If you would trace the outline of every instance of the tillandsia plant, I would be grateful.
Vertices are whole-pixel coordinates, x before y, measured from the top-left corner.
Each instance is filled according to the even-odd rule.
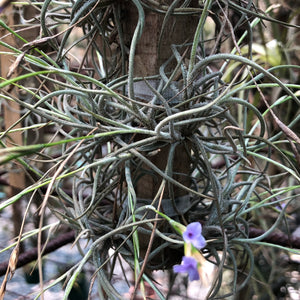
[[[43,291],[66,279],[64,299],[68,298],[77,278],[88,263],[92,263],[95,272],[90,288],[97,286],[97,299],[124,299],[115,284],[116,273],[129,283],[130,279],[123,267],[128,264],[134,273],[134,296],[139,286],[146,300],[145,281],[149,284],[159,299],[169,299],[176,291],[175,276],[186,271],[191,281],[200,278],[206,261],[217,266],[206,299],[224,298],[241,293],[258,293],[260,284],[266,287],[270,298],[275,295],[269,283],[275,279],[271,271],[267,277],[259,276],[256,258],[267,253],[273,257],[282,253],[300,253],[291,245],[268,239],[274,231],[288,224],[290,215],[299,208],[294,200],[300,195],[299,150],[300,141],[295,129],[300,118],[299,82],[295,78],[300,66],[287,64],[270,66],[252,59],[252,42],[264,42],[255,31],[262,24],[275,23],[290,28],[300,28],[269,16],[275,6],[259,8],[251,1],[189,1],[130,0],[46,1],[7,7],[12,12],[0,21],[4,33],[0,41],[2,59],[12,58],[10,69],[1,72],[1,106],[8,110],[19,111],[20,118],[1,130],[0,162],[5,174],[19,166],[30,180],[22,189],[1,203],[1,211],[22,200],[29,205],[24,214],[24,222],[30,220],[30,208],[33,203],[39,208],[37,229],[30,234],[25,232],[19,242],[35,234],[38,247],[41,291],[37,297],[43,298]],[[82,260],[48,286],[44,286],[41,262],[41,243],[59,232],[57,221],[68,230],[73,230]],[[164,290],[152,280],[151,271],[168,270],[172,274],[168,289]],[[22,29],[7,21],[11,14],[22,23]],[[22,144],[14,139],[14,132],[23,132]],[[291,76],[278,78],[277,71],[284,69]],[[53,226],[46,224],[46,215],[54,216]],[[294,116],[282,121],[281,110]],[[87,241],[86,248],[82,248],[81,240]],[[253,289],[245,291],[250,282]],[[121,272],[116,262],[121,262]],[[14,262],[10,272],[17,266]]]

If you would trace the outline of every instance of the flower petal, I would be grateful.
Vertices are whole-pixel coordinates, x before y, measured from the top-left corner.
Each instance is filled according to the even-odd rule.
[[[202,234],[202,227],[200,223],[198,222],[195,222],[191,223],[187,226],[185,231],[183,234],[183,238],[186,243],[191,243],[195,248],[200,249],[204,248],[206,246],[206,242],[205,239]]]
[[[191,281],[200,279],[199,278],[199,275],[197,267],[198,265],[197,261],[194,258],[190,257],[184,256],[182,260],[182,264],[173,266],[173,268],[174,272],[179,273],[188,273],[190,282]]]

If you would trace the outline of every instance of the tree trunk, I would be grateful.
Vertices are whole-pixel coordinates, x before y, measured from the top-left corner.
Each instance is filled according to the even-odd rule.
[[[25,180],[24,171],[21,166],[16,160],[12,164],[8,174],[9,187],[7,187],[7,196],[10,197],[18,193],[25,188]],[[4,105],[4,123],[5,129],[19,129],[23,125],[19,123],[15,124],[21,117],[20,109],[21,111],[20,105],[12,101]],[[12,204],[13,214],[14,236],[18,236],[19,234],[22,221],[22,206],[19,202]],[[6,54],[0,54],[1,77],[6,78],[12,65],[16,59],[14,56]],[[6,135],[5,141],[6,147],[18,146],[22,146],[23,142],[22,131],[16,131]],[[3,28],[0,28],[0,34],[2,37],[2,41],[17,48],[19,47],[17,39]],[[16,15],[12,6],[11,6],[6,9],[6,23],[10,28],[14,28],[16,23],[15,20]],[[4,89],[4,93],[8,90],[13,97],[18,97],[17,88],[12,85]],[[8,51],[8,49],[0,45],[0,51]],[[15,71],[11,77],[18,75]]]
[[[198,21],[198,16],[171,15],[165,25],[161,39],[160,38],[164,22],[165,14],[159,14],[148,9],[144,9],[145,15],[145,23],[142,35],[137,44],[134,61],[134,76],[139,77],[149,76],[159,74],[159,68],[164,63],[172,56],[171,44],[178,45],[192,41]],[[173,172],[182,175],[174,175],[174,179],[178,181],[186,186],[190,186],[189,176],[190,164],[191,165],[189,152],[182,143],[176,147],[173,163]],[[133,4],[125,1],[122,11],[124,16],[123,27],[126,45],[129,47],[138,21],[138,10]],[[151,202],[156,194],[162,180],[156,176],[144,175],[139,180],[137,184],[136,190],[138,198],[147,199]],[[170,145],[159,149],[158,153],[150,158],[151,162],[155,164],[160,169],[164,171],[169,157]],[[135,95],[141,100],[147,101],[147,99],[142,99],[143,95],[149,93],[143,89],[147,86],[136,84]],[[177,197],[183,196],[187,192],[174,186],[174,196]],[[175,58],[168,66],[168,70],[173,71],[176,65]],[[167,187],[162,198],[170,198],[168,188]],[[162,4],[172,4],[173,1],[156,1]],[[150,170],[149,166],[143,165],[143,170]],[[191,5],[197,6],[197,1],[192,1]]]
[[[199,20],[199,16],[170,15],[168,20],[164,25],[164,19],[167,14],[160,14],[144,8],[145,16],[145,20],[143,32],[137,44],[134,59],[134,77],[144,77],[159,74],[159,68],[173,55],[171,44],[179,45],[188,43],[193,41],[194,34]],[[135,189],[137,197],[137,205],[151,204],[156,195],[162,182],[162,178],[153,172],[150,167],[143,163],[135,171],[137,180]],[[190,201],[190,197],[185,190],[171,184],[167,183],[162,196],[162,201],[160,209],[169,216],[176,218],[184,213],[189,206]],[[187,187],[191,186],[190,176],[191,160],[190,149],[187,142],[177,144],[172,161],[173,165],[171,177]],[[129,49],[139,18],[138,11],[131,1],[125,1],[121,11],[124,18],[122,22],[123,26],[125,44]],[[149,262],[148,265],[161,265],[162,268],[167,268],[180,261],[182,253],[173,249],[165,249],[159,256]],[[157,145],[157,154],[147,158],[157,167],[164,172],[169,158],[171,144],[165,145]],[[148,102],[154,95],[144,82],[142,81],[134,84],[135,97],[142,101]],[[139,243],[142,257],[149,246],[149,236],[145,236],[141,234],[139,239]],[[169,64],[165,71],[172,72],[178,63],[175,58]],[[154,249],[163,241],[155,239],[151,248]],[[174,2],[169,0],[167,1],[156,1],[162,4],[171,4]],[[164,232],[171,229],[161,227],[161,223],[158,228]],[[198,1],[192,1],[191,6],[198,7]],[[151,83],[155,87],[157,85],[154,79]],[[143,138],[136,135],[135,140]],[[185,55],[188,59],[189,52]],[[170,100],[165,97],[166,101]]]

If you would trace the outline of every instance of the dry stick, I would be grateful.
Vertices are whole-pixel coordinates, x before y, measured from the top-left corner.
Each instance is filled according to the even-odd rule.
[[[70,231],[65,233],[61,234],[47,243],[44,248],[44,250],[42,254],[43,256],[50,253],[75,240],[75,233],[74,231]],[[34,261],[38,258],[38,251],[37,247],[31,249],[20,254],[16,265],[16,269],[25,266],[25,265]],[[8,268],[9,262],[10,261],[6,261],[1,263],[0,264],[0,276],[3,276]]]
[[[4,279],[1,285],[0,292],[0,300],[4,300],[4,298],[6,290],[6,286],[8,281],[8,276],[10,272],[10,276],[9,280],[11,280],[16,269],[16,267],[19,255],[20,244],[19,240],[17,244],[15,247],[12,252],[10,256],[10,258],[6,266],[6,271]]]
[[[70,153],[66,159],[62,162],[52,178],[50,183],[49,183],[42,205],[41,203],[40,213],[39,211],[40,219],[39,228],[41,229],[43,225],[43,218],[47,203],[49,197],[53,186],[56,179],[62,171],[65,165],[78,149],[80,146],[84,141],[82,139]],[[38,261],[39,275],[41,294],[41,300],[44,300],[43,291],[43,282],[42,265],[42,261],[41,259],[43,250],[41,246],[42,231],[40,230],[38,234],[38,241],[37,245],[38,253]],[[93,133],[97,128],[95,128],[87,134],[87,136]]]
[[[269,109],[270,113],[274,120],[277,125],[285,135],[287,138],[291,146],[293,153],[294,151],[295,158],[298,164],[300,164],[300,156],[295,145],[293,144],[294,142],[300,146],[300,139],[294,131],[293,131],[280,120],[273,111],[273,110],[266,99],[262,91],[258,85],[251,72],[249,70],[249,73],[262,99],[268,109]]]
[[[156,228],[157,226],[157,221],[155,221],[153,225],[153,226],[150,238],[149,243],[144,259],[139,275],[135,283],[134,291],[133,292],[130,300],[134,300],[135,295],[137,291],[137,289],[143,275],[144,271],[145,270],[148,258],[149,257],[153,242]],[[165,184],[165,179],[163,182],[163,185],[157,209],[159,212],[161,204],[163,195],[164,194]],[[157,213],[156,212],[155,218],[157,218],[159,217]]]
[[[240,49],[237,41],[236,40],[235,36],[234,29],[231,22],[228,17],[228,7],[226,4],[226,11],[225,13],[223,9],[220,5],[220,8],[222,11],[229,27],[230,33],[232,37],[232,40],[238,53],[240,54],[238,55],[242,55],[241,53],[241,49]]]
[[[286,234],[282,232],[273,232],[265,238],[260,241],[267,242],[272,244],[296,249],[300,249],[300,237],[293,236],[291,237]],[[47,243],[44,248],[42,255],[46,255],[75,240],[75,231],[71,231],[60,235]],[[36,247],[24,252],[20,254],[16,267],[16,269],[20,268],[29,263],[36,260],[38,256],[38,251]],[[249,238],[255,238],[261,236],[266,232],[264,230],[257,228],[249,227]],[[0,263],[0,276],[5,275],[9,262],[8,260],[4,262]]]
[[[48,43],[48,41],[53,39],[59,36],[64,33],[70,29],[75,27],[93,12],[93,11],[97,6],[99,4],[100,0],[95,3],[95,4],[91,9],[84,17],[80,18],[77,22],[72,25],[68,27],[62,31],[52,36],[47,36],[43,38],[36,40],[33,41],[23,45],[21,49],[22,51],[26,51],[33,48],[36,48],[38,45]]]
[[[24,213],[23,218],[19,232],[19,233],[16,244],[11,254],[10,255],[9,261],[6,267],[7,267],[6,273],[0,289],[0,300],[3,300],[5,295],[6,287],[8,280],[8,275],[10,272],[10,276],[9,280],[11,280],[17,267],[17,265],[19,258],[21,246],[21,242],[22,234],[24,229],[26,217],[33,198],[32,196],[31,198]]]
[[[215,54],[217,49],[218,45],[219,44],[224,32],[225,24],[226,26],[226,20],[229,24],[230,23],[227,17],[228,11],[228,2],[224,5],[226,5],[226,14],[224,11],[221,6],[220,4],[219,6],[221,9],[226,19],[224,22],[222,22],[221,28],[220,28],[218,36],[217,36],[215,41],[214,46],[211,51],[209,55],[211,55]]]
[[[300,237],[298,236],[291,236],[286,234],[282,232],[273,232],[261,241],[276,245],[293,248],[298,249],[300,249]],[[255,238],[260,236],[264,234],[266,232],[263,230],[258,228],[250,227],[249,230],[249,238]]]

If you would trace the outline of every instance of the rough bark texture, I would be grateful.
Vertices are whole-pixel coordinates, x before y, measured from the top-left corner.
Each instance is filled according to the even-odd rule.
[[[164,28],[164,32],[161,39],[160,52],[158,52],[159,44],[159,39],[162,29],[165,15],[161,14],[145,9],[145,23],[143,32],[137,46],[135,58],[135,76],[145,76],[154,75],[159,73],[159,67],[169,59],[172,54],[171,46],[172,44],[179,45],[192,40],[199,17],[200,16],[185,16],[171,15]],[[130,3],[125,1],[123,6],[124,28],[125,41],[128,47],[130,45],[138,19],[138,12],[135,6]],[[170,4],[174,1],[167,0],[169,1],[156,1],[164,4]],[[197,6],[197,1],[192,1],[191,6]]]
[[[24,173],[20,165],[15,161],[11,166],[8,177],[9,185],[6,190],[8,197],[11,197],[25,187],[25,178]],[[20,118],[20,106],[15,102],[10,102],[4,106],[4,125],[6,130],[12,126],[14,130],[15,129],[21,128],[21,123],[14,125]],[[0,77],[7,78],[10,68],[15,60],[15,56],[4,54],[0,54]],[[19,203],[12,204],[13,214],[14,232],[14,236],[18,236],[21,225],[22,219],[22,209]],[[7,147],[15,146],[23,144],[23,139],[21,131],[11,133],[6,137],[5,142]],[[2,41],[18,48],[18,42],[9,32],[2,28],[0,30],[0,36],[3,37]],[[16,17],[12,5],[6,9],[6,24],[10,27],[14,27]],[[14,97],[18,97],[18,93],[15,87],[9,86],[4,89],[4,91],[9,91]],[[0,51],[9,51],[4,46],[0,46]],[[18,74],[14,73],[12,77],[16,76]]]
[[[8,171],[8,176],[9,187],[6,187],[7,197],[11,197],[23,190],[28,184],[32,184],[32,182],[28,182],[25,171],[19,162],[16,160],[10,164],[10,168]],[[22,123],[18,123],[18,121],[21,117],[21,107],[16,102],[8,101],[4,107],[4,123],[5,129],[18,129],[22,127]],[[0,57],[0,73],[1,77],[6,78],[9,76],[11,78],[21,75],[21,71],[17,66],[13,66],[17,59],[13,55],[1,54]],[[15,26],[22,23],[19,14],[12,4],[5,9],[5,23],[11,28],[17,31],[19,29]],[[21,203],[17,202],[12,205],[13,213],[12,217],[14,225],[14,236],[19,236],[23,213]],[[23,136],[22,131],[18,131],[7,134],[4,140],[7,147],[18,146],[22,146],[24,137]],[[19,39],[18,39],[1,27],[0,32],[1,40],[6,43],[20,50],[24,43]],[[25,40],[32,41],[37,37],[39,33],[38,27],[24,30],[21,24],[22,32],[20,34]],[[12,97],[20,99],[24,96],[24,91],[12,85],[3,88],[3,92],[8,91]],[[27,19],[32,19],[36,12],[34,8],[30,6],[24,6],[24,17]],[[29,82],[23,83],[25,87],[29,87],[36,83]],[[7,52],[10,50],[0,45],[0,51]],[[29,134],[28,144],[31,143],[30,139],[31,135]]]
[[[165,25],[163,33],[160,40],[160,34],[162,30],[165,14],[161,14],[145,9],[145,23],[142,35],[138,42],[135,55],[134,64],[134,75],[139,77],[159,74],[159,67],[172,56],[171,44],[179,45],[188,42],[192,42],[199,16],[179,16],[171,15]],[[190,157],[185,149],[184,145],[179,145],[176,150],[174,158],[173,172],[182,174],[184,175],[174,175],[174,179],[187,186],[191,185],[188,179],[190,164]],[[125,42],[129,48],[130,46],[138,20],[138,13],[137,9],[131,2],[125,1],[122,11],[124,17],[123,26]],[[161,179],[156,175],[145,175],[140,178],[136,186],[137,197],[151,200],[156,194],[161,183]],[[166,146],[161,148],[158,153],[150,158],[151,162],[155,164],[160,169],[164,172],[168,159],[170,147]],[[174,187],[174,196],[179,197],[187,193],[184,190]],[[173,69],[176,65],[175,58],[172,63],[168,65],[168,69]],[[168,189],[167,187],[162,198],[170,197]],[[142,168],[151,172],[151,169],[147,166],[142,164]],[[159,1],[163,4],[170,4],[174,1]],[[190,4],[197,6],[197,0]]]
[[[145,8],[145,22],[143,32],[137,44],[134,59],[134,77],[143,77],[159,74],[159,69],[172,55],[171,44],[178,45],[193,41],[193,37],[199,20],[199,16],[185,16],[171,15],[164,25],[165,14],[157,13]],[[141,164],[134,173],[138,179],[136,183],[136,189],[137,201],[143,204],[151,203],[156,195],[162,182],[162,178],[155,173],[150,167],[145,164]],[[189,187],[191,183],[189,178],[191,163],[189,150],[184,143],[177,145],[173,159],[173,167],[170,176],[182,184]],[[131,1],[125,1],[121,11],[124,18],[122,21],[125,43],[129,50],[138,20],[138,11]],[[183,213],[180,209],[174,208],[172,201],[177,198],[183,196],[188,196],[186,191],[175,186],[167,184],[162,195],[162,202],[163,211],[172,211],[172,217]],[[160,268],[168,268],[180,261],[182,254],[180,250],[166,248],[156,257],[147,262],[147,267],[155,263],[156,266],[162,264]],[[154,165],[164,172],[168,161],[171,145],[157,145],[156,154],[151,156],[143,153]],[[147,260],[145,254],[148,248],[156,249],[160,245],[161,241],[156,238],[152,241],[148,235],[140,234],[139,239],[141,255]],[[141,101],[149,101],[146,99],[142,99],[141,95],[146,94],[141,90],[135,90],[135,96]],[[177,63],[175,59],[168,65],[165,71],[173,71]],[[159,229],[165,232],[169,228],[163,228],[166,224],[159,223]],[[157,1],[162,4],[169,5],[174,1],[166,0],[168,1]],[[197,6],[199,1],[192,1],[190,6]],[[136,136],[135,141],[143,137]],[[181,54],[186,49],[180,49]],[[189,56],[189,51],[184,54]],[[161,34],[163,26],[164,28],[162,36]]]

